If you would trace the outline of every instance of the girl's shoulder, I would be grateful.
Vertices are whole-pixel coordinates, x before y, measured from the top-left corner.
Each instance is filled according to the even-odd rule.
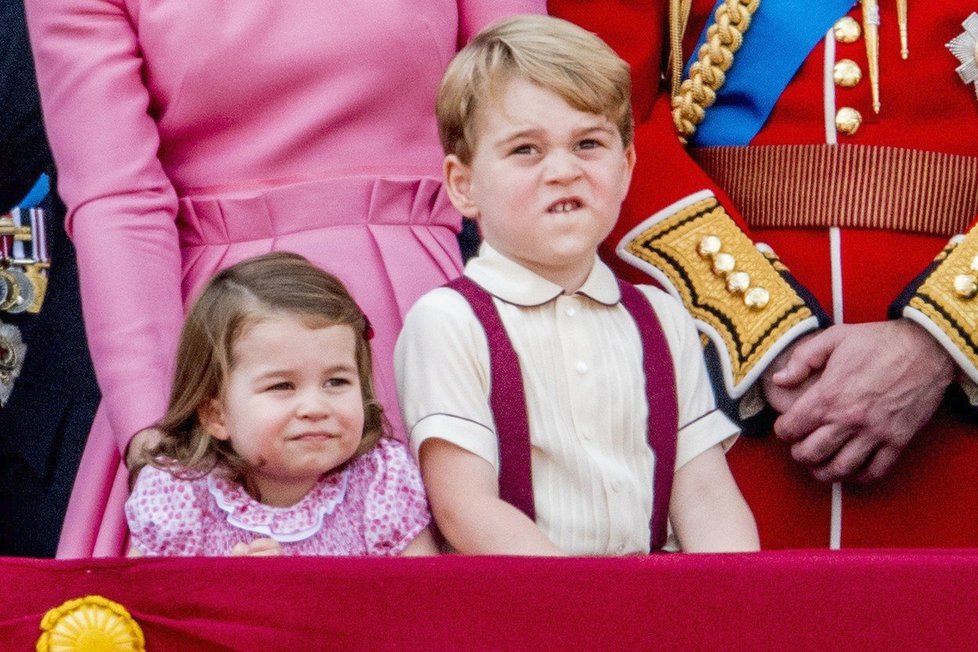
[[[350,467],[350,471],[353,476],[372,477],[380,475],[410,475],[418,473],[417,466],[405,444],[392,438],[382,437],[374,448],[355,460]]]
[[[383,437],[375,448],[354,462],[350,469],[351,477],[350,488],[355,497],[351,497],[351,504],[358,504],[368,555],[388,555],[399,554],[429,523],[431,518],[420,474],[413,459],[404,443]]]
[[[140,471],[132,492],[125,505],[125,513],[133,544],[145,555],[183,555],[199,553],[209,506],[207,475],[176,467],[169,469],[148,466]]]
[[[143,494],[147,495],[176,496],[191,493],[206,492],[206,480],[210,473],[188,468],[175,464],[164,467],[149,465],[145,466],[138,475],[131,495]]]
[[[162,468],[150,465],[145,467],[140,471],[126,505],[127,513],[131,511],[139,513],[160,515],[160,512],[168,512],[174,510],[199,512],[203,509],[208,499],[207,479],[210,474],[177,466]]]

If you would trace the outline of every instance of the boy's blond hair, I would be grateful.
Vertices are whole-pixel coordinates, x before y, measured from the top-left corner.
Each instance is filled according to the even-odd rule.
[[[617,126],[625,147],[631,144],[634,130],[631,106],[631,83],[629,65],[596,35],[566,21],[546,16],[527,15],[512,17],[493,24],[478,34],[451,62],[443,78],[437,97],[437,113],[440,137],[445,154],[455,154],[464,164],[469,164],[476,145],[474,118],[479,106],[495,99],[506,82],[515,77],[527,80],[557,94],[574,109],[605,116]]]

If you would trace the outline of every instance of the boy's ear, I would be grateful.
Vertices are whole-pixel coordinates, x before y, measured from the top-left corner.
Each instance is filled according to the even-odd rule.
[[[211,398],[197,410],[197,418],[202,428],[211,436],[220,440],[229,440],[229,433],[225,423],[223,408],[221,402],[218,398]]]
[[[458,211],[468,218],[477,219],[479,214],[478,207],[471,197],[471,182],[472,178],[471,167],[462,162],[456,155],[452,154],[445,157],[443,165],[443,174],[446,191],[452,203]]]
[[[635,146],[633,141],[625,150],[624,153],[627,169],[625,176],[625,191],[627,191],[630,184],[635,165],[637,160],[637,156]]]

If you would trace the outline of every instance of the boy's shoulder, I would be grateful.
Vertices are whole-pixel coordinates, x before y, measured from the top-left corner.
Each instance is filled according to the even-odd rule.
[[[682,315],[686,315],[687,313],[681,302],[666,291],[654,285],[640,284],[634,285],[647,299],[657,314],[661,312],[671,315],[675,314]]]
[[[434,326],[443,328],[466,320],[473,315],[468,302],[460,293],[447,286],[441,286],[427,292],[418,299],[410,309],[405,317],[405,328],[416,326],[430,327]]]

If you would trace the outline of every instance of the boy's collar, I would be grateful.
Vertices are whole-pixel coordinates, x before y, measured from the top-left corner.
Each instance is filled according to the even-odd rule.
[[[477,255],[466,264],[464,274],[492,295],[508,303],[528,307],[541,305],[552,301],[564,292],[562,288],[496,251],[487,243],[483,242]],[[596,257],[595,262],[586,280],[575,294],[581,294],[605,305],[615,305],[621,300],[620,291],[616,280],[610,269]]]

